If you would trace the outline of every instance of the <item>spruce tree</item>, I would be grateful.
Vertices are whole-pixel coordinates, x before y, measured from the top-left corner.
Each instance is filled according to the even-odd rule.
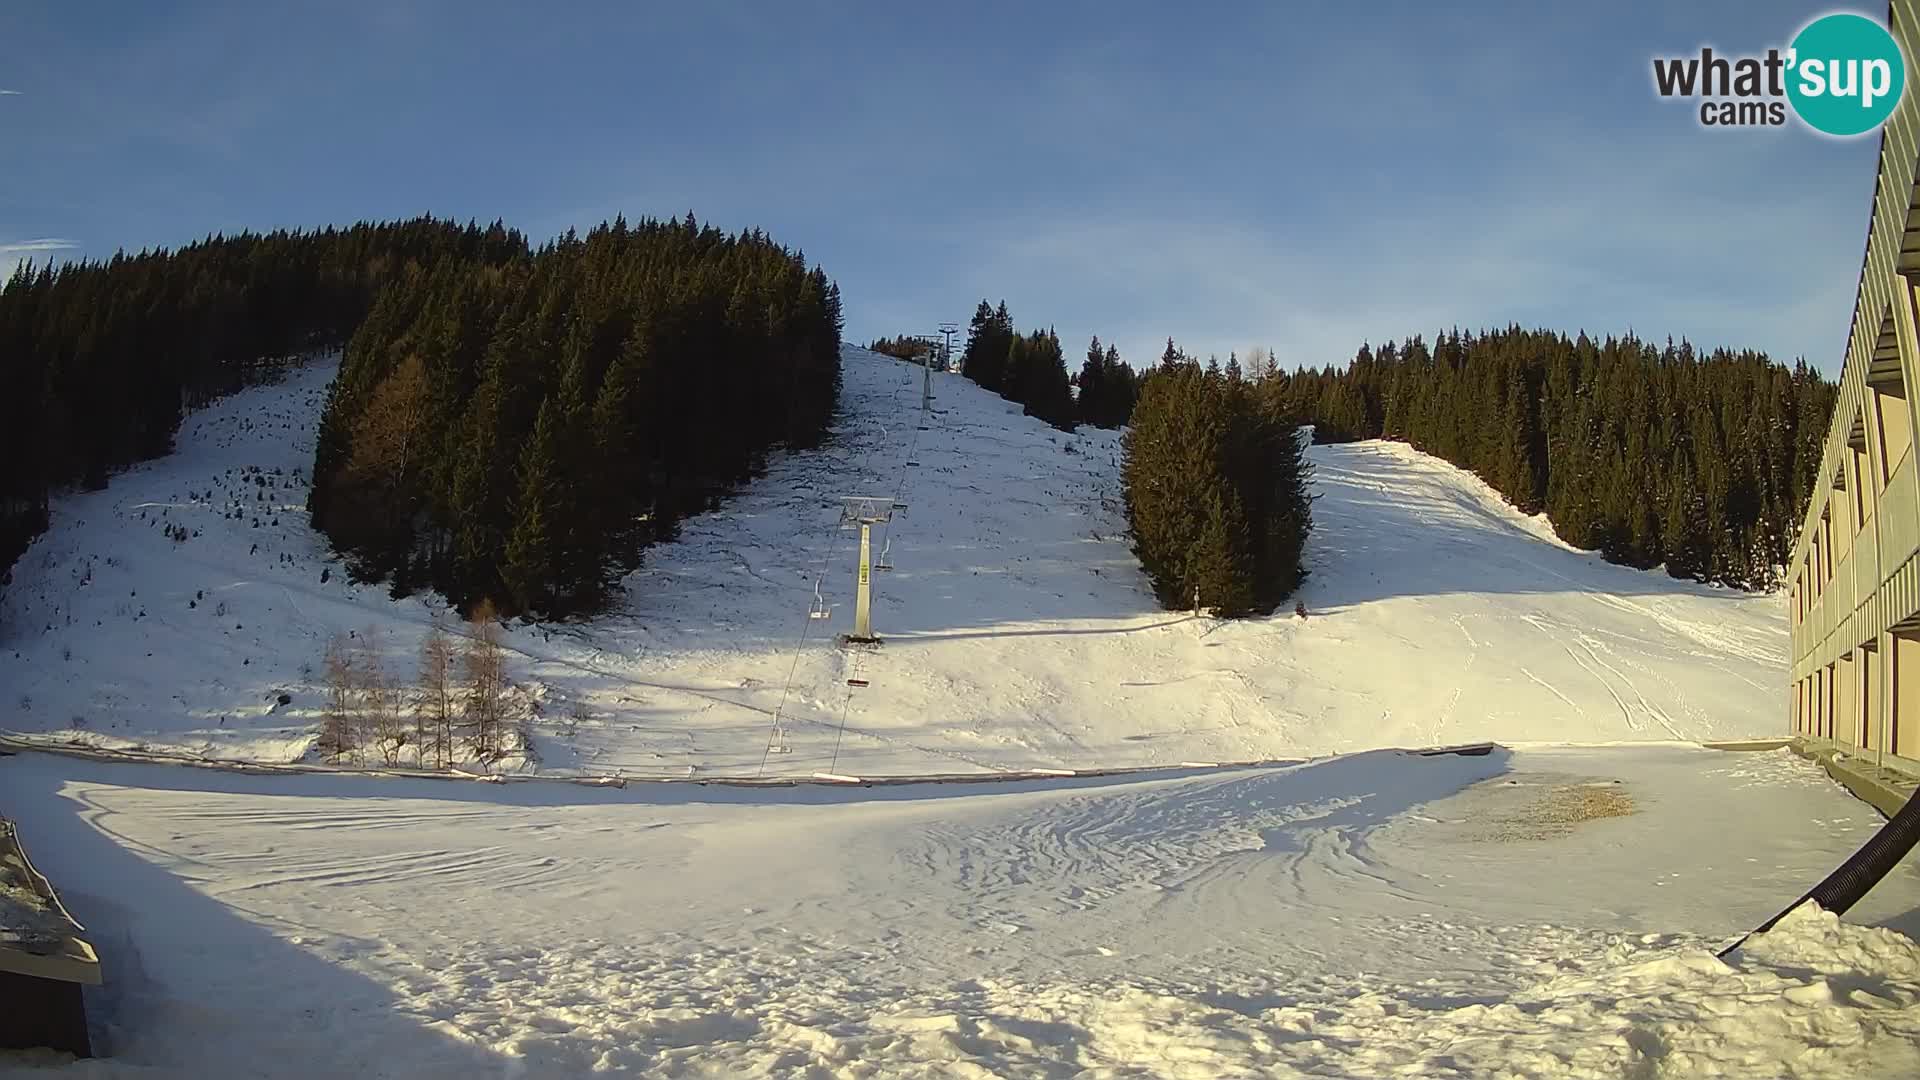
[[[1075,406],[1063,355],[1057,335],[1050,329],[1044,332],[1035,331],[1025,339],[1020,369],[1021,381],[1021,400],[1025,406],[1025,412],[1069,432],[1074,428]]]
[[[981,299],[971,320],[962,358],[962,373],[977,384],[989,390],[998,389],[1000,369],[1005,357],[1004,351],[996,354],[993,344],[996,338],[993,309],[987,300]]]
[[[1105,419],[1109,412],[1112,393],[1105,376],[1106,354],[1097,335],[1091,339],[1078,379],[1077,414],[1081,422],[1098,426],[1105,426]]]
[[[962,361],[962,372],[981,387],[1007,395],[1006,385],[1012,377],[1009,372],[1009,352],[1015,336],[1011,317],[1003,300],[995,310],[983,299],[978,306],[970,324],[968,338]]]
[[[1104,365],[1104,376],[1107,381],[1109,395],[1103,407],[1101,427],[1119,427],[1128,423],[1138,392],[1139,378],[1130,367],[1124,363],[1116,347],[1109,344]]]
[[[1198,527],[1189,552],[1189,578],[1200,607],[1210,609],[1216,617],[1233,618],[1265,613],[1259,602],[1249,528],[1233,488],[1223,484],[1202,495]]]
[[[558,474],[559,410],[550,402],[542,406],[532,439],[527,444],[519,464],[520,486],[513,508],[515,519],[504,550],[504,562],[500,574],[517,611],[549,611],[558,569],[556,529],[560,525],[554,512]]]
[[[1124,440],[1123,488],[1135,552],[1162,605],[1175,610],[1190,606],[1198,589],[1201,602],[1224,617],[1268,612],[1296,588],[1304,576],[1301,559],[1312,518],[1306,470],[1292,429],[1271,419],[1257,406],[1250,385],[1208,375],[1195,365],[1184,363],[1159,369],[1145,379]]]
[[[1016,336],[1009,341],[1002,370],[1001,383],[997,389],[1002,397],[1015,402],[1023,402],[1026,391],[1030,389],[1031,343],[1028,337]]]

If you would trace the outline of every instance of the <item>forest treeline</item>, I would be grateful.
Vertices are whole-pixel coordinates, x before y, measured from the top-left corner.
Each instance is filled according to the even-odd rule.
[[[615,222],[532,249],[518,231],[427,218],[338,229],[216,236],[183,248],[16,271],[0,297],[0,567],[8,567],[46,525],[49,495],[65,487],[102,488],[115,470],[167,453],[184,414],[269,375],[278,359],[345,344],[344,358],[321,421],[310,499],[314,522],[365,578],[390,578],[397,593],[428,585],[463,605],[487,598],[509,613],[567,614],[594,606],[644,546],[751,474],[774,447],[809,447],[825,435],[838,397],[840,293],[821,270],[759,232],[728,233],[685,220]]]
[[[983,298],[971,320],[961,363],[962,373],[977,384],[1023,406],[1023,412],[1069,432],[1080,422],[1110,429],[1125,424],[1137,394],[1137,377],[1112,346],[1103,347],[1096,335],[1090,343],[1087,355],[1077,376],[1070,376],[1060,341],[1052,328],[1018,334],[1004,299],[996,308]]]
[[[842,315],[838,287],[800,256],[757,231],[729,235],[689,217],[682,221],[614,221],[580,237],[571,232],[526,257],[498,266],[455,261],[411,269],[384,289],[351,340],[322,418],[309,507],[315,522],[365,575],[391,577],[397,592],[428,585],[460,604],[490,599],[507,612],[559,616],[593,610],[648,543],[672,536],[679,519],[714,506],[722,494],[757,473],[772,450],[813,446],[825,437],[837,403]]]
[[[900,360],[918,362],[920,357],[932,348],[925,340],[903,334],[893,338],[882,337],[875,339],[867,346],[868,350]]]
[[[451,260],[491,265],[526,256],[526,240],[497,223],[487,227],[423,219],[318,230],[218,235],[182,248],[116,255],[108,260],[18,267],[0,290],[0,573],[5,573],[47,522],[48,497],[62,488],[100,489],[115,470],[168,453],[182,417],[199,405],[248,385],[274,367],[273,360],[345,341],[370,309],[374,295],[409,267]]]
[[[1658,345],[1630,336],[1600,339],[1513,327],[1476,334],[1450,330],[1428,345],[1421,337],[1361,349],[1349,366],[1278,374],[1263,382],[1263,392],[1276,412],[1314,426],[1317,442],[1386,437],[1401,440],[1476,473],[1522,511],[1545,512],[1563,539],[1622,564],[1743,588],[1760,590],[1777,584],[1811,491],[1836,392],[1834,385],[1801,361],[1790,368],[1754,351],[1699,351],[1687,342]]]

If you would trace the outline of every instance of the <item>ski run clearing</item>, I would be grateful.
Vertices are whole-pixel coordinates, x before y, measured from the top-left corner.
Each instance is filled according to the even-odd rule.
[[[1714,752],[1692,742],[1781,732],[1787,635],[1780,601],[1609,566],[1508,507],[1473,477],[1394,443],[1317,447],[1309,615],[1232,622],[1157,610],[1125,543],[1115,433],[1057,433],[956,376],[935,375],[935,415],[920,416],[920,370],[849,348],[838,436],[821,450],[773,459],[764,478],[647,555],[619,609],[590,623],[510,627],[510,678],[538,711],[512,785],[334,772],[268,776],[27,752],[0,758],[0,806],[101,952],[108,982],[88,998],[103,1059],[0,1054],[0,1071],[88,1076],[1020,1076],[1914,1076],[1920,1065],[1920,869],[1903,864],[1843,921],[1807,908],[1721,962],[1712,954],[1805,890],[1865,840],[1880,818],[1790,752]],[[325,639],[371,631],[403,674],[438,603],[351,582],[304,522],[305,472],[330,367],[319,361],[190,416],[173,455],[62,501],[0,600],[0,726],[33,743],[276,763],[310,760]],[[908,506],[874,534],[876,649],[849,649],[856,538],[837,524],[840,495],[879,496]],[[942,775],[1132,767],[1154,772],[987,783],[582,786],[558,780]],[[1392,751],[1480,740],[1504,744],[1479,757]],[[817,588],[832,618],[808,618]]]
[[[1255,760],[1472,741],[1585,742],[1732,738],[1783,731],[1787,633],[1783,601],[1617,567],[1559,541],[1544,520],[1518,515],[1478,479],[1397,443],[1315,447],[1316,522],[1304,599],[1311,616],[1225,622],[1157,608],[1126,542],[1116,432],[1060,433],[956,375],[937,377],[934,416],[920,415],[921,369],[849,348],[838,436],[822,450],[774,459],[765,478],[646,556],[619,611],[589,623],[513,627],[509,675],[540,706],[533,737],[541,772],[638,777],[945,773]],[[405,678],[439,601],[423,595],[392,603],[384,585],[355,585],[305,521],[306,471],[331,365],[314,363],[281,384],[234,395],[187,419],[175,455],[117,476],[106,490],[59,500],[51,529],[22,557],[0,610],[0,726],[55,740],[284,763],[306,755],[316,728],[326,639],[374,630],[390,672]],[[840,496],[876,496],[908,504],[872,541],[895,569],[873,574],[875,649],[841,649],[835,638],[852,630],[858,532],[839,527]],[[790,754],[767,754],[777,712]],[[809,619],[817,585],[832,618]]]

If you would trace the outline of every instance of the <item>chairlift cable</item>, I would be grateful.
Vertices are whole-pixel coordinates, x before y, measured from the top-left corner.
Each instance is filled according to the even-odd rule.
[[[776,739],[779,735],[785,707],[789,699],[798,664],[814,622],[812,601],[808,600],[808,607],[793,654],[788,675],[784,681],[781,698],[770,721],[770,729],[761,765],[756,775],[764,775]],[[828,568],[839,544],[840,532],[837,521],[831,528],[824,544],[822,558],[814,576],[813,596],[818,597]]]

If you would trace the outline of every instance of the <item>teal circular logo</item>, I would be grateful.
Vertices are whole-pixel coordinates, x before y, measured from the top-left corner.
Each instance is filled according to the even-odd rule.
[[[1905,82],[1905,61],[1898,44],[1886,28],[1863,15],[1837,12],[1815,20],[1802,29],[1790,45],[1787,94],[1799,118],[1815,129],[1833,136],[1854,136],[1879,128],[1902,98]]]

